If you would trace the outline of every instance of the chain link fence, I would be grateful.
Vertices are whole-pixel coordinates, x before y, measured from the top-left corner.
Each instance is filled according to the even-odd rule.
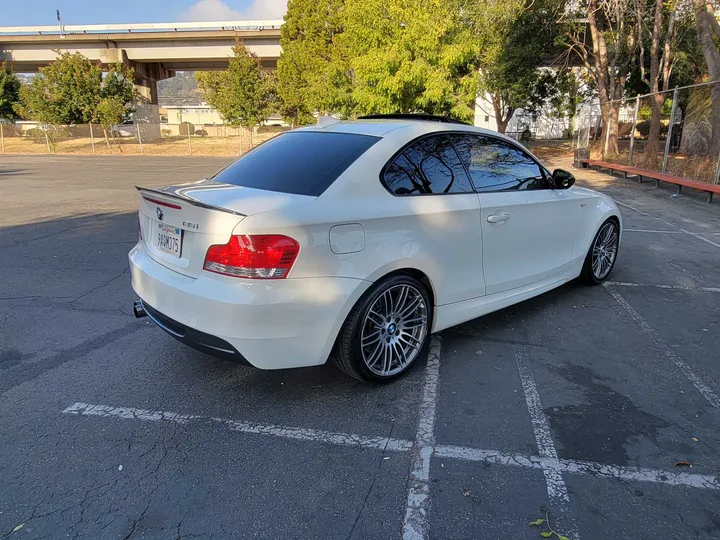
[[[596,159],[674,175],[703,182],[718,184],[720,173],[720,155],[713,151],[713,137],[718,138],[720,134],[712,134],[712,112],[711,89],[714,85],[720,85],[720,81],[715,81],[622,100],[619,105],[618,138],[617,151],[609,147],[608,140],[602,140],[602,120],[599,104],[587,105],[578,110],[577,119],[578,126],[573,137],[573,150],[579,150]],[[658,119],[653,123],[653,108],[659,111]]]
[[[234,156],[242,154],[258,144],[288,129],[282,126],[262,126],[252,131],[246,129],[222,125],[199,125],[188,122],[177,124],[128,123],[107,128],[94,124],[61,126],[42,124],[35,122],[17,122],[13,124],[0,124],[0,152],[9,154],[38,153],[69,154],[130,155],[177,155]]]

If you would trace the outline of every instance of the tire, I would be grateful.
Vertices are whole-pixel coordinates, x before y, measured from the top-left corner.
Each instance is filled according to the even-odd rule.
[[[338,336],[331,357],[334,364],[347,375],[362,381],[381,383],[393,381],[409,370],[411,366],[427,357],[432,323],[432,302],[427,287],[421,282],[407,275],[393,275],[378,283],[358,301],[349,314]]]
[[[596,285],[601,283],[607,279],[612,271],[618,256],[620,231],[619,230],[619,223],[615,218],[610,218],[603,223],[594,238],[588,250],[580,276],[580,280],[586,284],[591,285]]]

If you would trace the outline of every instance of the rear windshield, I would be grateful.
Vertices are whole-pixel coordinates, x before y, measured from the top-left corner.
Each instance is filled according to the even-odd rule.
[[[354,134],[310,132],[290,132],[278,136],[262,144],[215,175],[212,179],[216,181],[246,187],[286,193],[315,196],[322,194],[354,161],[380,139],[376,137]]]

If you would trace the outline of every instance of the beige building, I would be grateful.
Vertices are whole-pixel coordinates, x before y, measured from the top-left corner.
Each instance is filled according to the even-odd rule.
[[[194,105],[192,106],[169,106],[163,107],[167,112],[167,123],[171,125],[176,124],[180,124],[184,122],[189,122],[196,125],[223,125],[223,119],[217,110],[208,105]]]

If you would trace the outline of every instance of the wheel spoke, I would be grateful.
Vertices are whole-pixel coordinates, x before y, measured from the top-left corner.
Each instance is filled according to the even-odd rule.
[[[375,332],[362,338],[362,346],[365,347],[369,346],[381,340],[382,336],[382,333],[378,328]]]
[[[411,313],[420,305],[422,301],[422,297],[418,295],[411,300],[403,311],[399,313],[399,317],[405,317]]]
[[[399,342],[396,344],[396,348],[398,352],[398,358],[401,363],[403,366],[407,364],[408,363],[407,356],[404,349],[400,343]]]
[[[392,358],[391,346],[389,345],[384,346],[383,360],[382,373],[387,374],[390,370]]]
[[[377,325],[381,325],[384,324],[385,320],[383,316],[372,309],[369,309],[367,317],[370,319]]]
[[[368,367],[374,367],[381,356],[378,352],[381,353],[384,348],[384,344],[381,340],[376,346],[367,362]]]
[[[396,312],[398,313],[402,312],[407,301],[409,291],[408,287],[404,286],[399,293],[396,305]]]
[[[423,326],[426,322],[426,317],[422,316],[423,317],[417,317],[413,319],[409,319],[404,321],[402,325],[404,329],[411,329]]]

